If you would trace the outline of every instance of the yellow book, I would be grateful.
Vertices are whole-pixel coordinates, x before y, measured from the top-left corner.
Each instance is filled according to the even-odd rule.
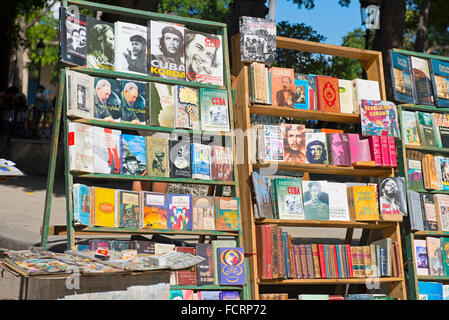
[[[110,227],[116,227],[115,202],[115,189],[95,187],[95,226]]]
[[[355,221],[375,221],[379,220],[379,214],[378,207],[376,199],[376,194],[375,187],[371,185],[372,186],[352,186],[352,194],[354,206]]]

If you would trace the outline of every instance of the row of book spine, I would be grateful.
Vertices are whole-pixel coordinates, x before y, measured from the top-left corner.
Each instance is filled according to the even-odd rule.
[[[449,195],[445,194],[440,194],[420,193],[413,190],[407,190],[407,199],[410,210],[410,224],[411,230],[418,231],[449,231],[449,213],[446,208],[449,206]]]

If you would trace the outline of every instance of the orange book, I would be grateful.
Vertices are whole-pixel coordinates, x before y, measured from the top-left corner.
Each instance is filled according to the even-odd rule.
[[[334,129],[322,128],[321,127],[320,132],[323,132],[327,134],[330,133],[344,133],[344,131],[339,129]]]
[[[95,211],[94,224],[95,226],[110,227],[116,227],[115,193],[115,189],[95,187]]]
[[[289,68],[272,67],[271,70],[272,92],[272,97],[273,105],[280,107],[287,107],[294,108],[294,94],[295,90],[294,77],[294,70]]]
[[[319,75],[315,77],[317,92],[318,110],[326,112],[331,112],[340,113],[340,104],[339,89],[338,78]]]
[[[376,199],[376,191],[374,186],[370,185],[371,186],[353,186],[349,188],[353,199],[354,213],[356,221],[379,221],[379,216],[378,205]]]

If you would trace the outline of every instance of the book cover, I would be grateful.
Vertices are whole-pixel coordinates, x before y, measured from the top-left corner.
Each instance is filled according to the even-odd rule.
[[[218,248],[231,247],[236,247],[237,245],[235,240],[213,240],[211,241],[212,247],[212,256],[214,267],[213,266],[214,278],[214,284],[217,285],[219,284],[218,273],[219,273],[218,268],[218,260],[219,262],[218,255]]]
[[[435,210],[438,224],[438,229],[442,231],[449,231],[449,195],[445,194],[435,194],[434,197]]]
[[[175,111],[174,86],[172,85],[153,82],[149,82],[149,88],[150,102],[149,109],[150,125],[163,127],[174,128],[174,115]]]
[[[282,126],[274,125],[263,125],[263,136],[259,137],[263,140],[261,144],[262,150],[260,150],[261,155],[264,161],[283,161],[284,159],[283,129]]]
[[[244,253],[244,249],[240,247],[234,248],[224,247],[217,249],[218,266],[219,270],[218,275],[219,285],[245,285],[245,272]]]
[[[436,276],[444,276],[443,264],[442,255],[442,251],[440,239],[436,237],[426,237],[427,254],[429,270],[429,275]]]
[[[94,83],[95,87],[94,92],[94,118],[100,120],[119,122],[121,121],[121,84],[119,80],[109,78],[95,77]]]
[[[422,281],[418,281],[419,300],[443,300],[443,285],[442,283],[432,282]]]
[[[146,150],[145,137],[136,135],[122,134],[121,137],[121,156],[120,160],[122,164],[122,175],[136,175],[140,176],[146,171],[147,167],[147,159]]]
[[[432,118],[431,113],[422,112],[420,111],[416,111],[415,113],[418,132],[421,143],[424,146],[436,147],[435,136]]]
[[[189,179],[192,178],[191,153],[191,142],[188,137],[183,136],[181,140],[168,140],[170,159],[170,177],[175,178],[185,178]]]
[[[435,100],[435,105],[439,107],[449,107],[449,62],[435,59],[430,59],[431,74],[433,91]]]
[[[208,243],[197,243],[196,246],[196,255],[206,258],[205,260],[196,265],[197,279],[198,285],[214,285],[214,268],[212,252],[212,244]]]
[[[94,116],[94,78],[86,74],[79,73],[74,71],[70,71],[69,70],[70,74],[69,78],[71,83],[67,85],[67,93],[70,97],[70,101],[71,102],[67,101],[67,116],[73,116],[88,119],[92,119]],[[70,94],[68,92],[70,89]]]
[[[410,56],[404,55],[396,52],[392,50],[389,50],[391,72],[393,81],[392,80],[394,99],[396,101],[404,103],[414,103],[414,82],[412,78],[412,72]]]
[[[115,46],[115,35],[114,24],[107,22],[98,20],[88,15],[87,20],[87,49],[86,64],[88,68],[114,70]]]
[[[272,65],[275,56],[276,48],[276,24],[274,20],[255,17],[241,16],[239,19],[240,47],[240,60],[246,62],[259,62],[268,65]]]
[[[185,54],[186,80],[188,81],[211,84],[220,86],[224,84],[223,77],[224,68],[223,51],[223,40],[221,35],[199,32],[185,28]]]
[[[68,129],[69,171],[90,172],[94,172],[94,127],[87,125],[79,123],[73,122],[69,122]]]
[[[261,175],[258,172],[254,171],[251,174],[254,191],[255,199],[259,217],[268,218],[274,218],[271,194],[270,189],[270,180],[267,178]]]
[[[294,70],[289,68],[272,67],[271,70],[272,95],[273,99],[273,104],[279,107],[287,107],[294,108],[295,83],[294,80]]]
[[[417,125],[415,114],[415,112],[411,111],[402,110],[402,126],[404,142],[407,145],[421,145]]]
[[[192,196],[192,230],[215,230],[215,198],[208,196]]]
[[[91,226],[92,204],[92,198],[91,187],[82,184],[74,183],[73,186],[73,204],[74,208],[73,210],[74,218],[73,216],[74,221],[83,225]]]
[[[175,127],[187,129],[200,130],[200,122],[199,99],[199,92],[197,88],[188,87],[180,85],[175,85]]]
[[[93,134],[94,168],[94,173],[115,174],[119,174],[121,171],[121,163],[120,158],[121,154],[120,143],[120,139],[121,131],[117,130],[99,127],[93,127]]]
[[[305,132],[306,152],[306,163],[315,164],[328,164],[328,157],[326,135],[324,132]]]
[[[449,148],[449,118],[447,114],[439,113],[432,113],[432,117],[433,123],[436,128],[434,129],[437,141],[437,145],[438,147]]]
[[[134,124],[142,125],[146,125],[146,115],[147,105],[146,101],[147,93],[147,87],[146,83],[132,80],[121,80],[121,122],[128,122]]]
[[[407,190],[407,200],[410,219],[410,226],[411,230],[421,231],[425,231],[424,225],[422,207],[421,198],[419,193],[415,191],[411,190]]]
[[[145,136],[146,141],[147,167],[147,172],[148,176],[159,177],[170,177],[169,162],[169,144],[167,139],[162,137],[150,136]]]
[[[306,163],[306,134],[305,125],[299,124],[282,124],[283,150],[284,148],[284,161],[289,162],[295,162]]]
[[[391,177],[387,178],[379,178],[379,186],[378,190],[379,194],[379,198],[380,214],[396,214],[407,215],[406,190],[405,181],[404,177],[396,177],[392,178]]]
[[[87,40],[87,33],[86,29],[87,25],[87,18],[85,15],[75,11],[67,11],[66,8],[61,6],[60,11],[60,58],[62,62],[73,65],[85,66],[86,62]]]
[[[220,293],[221,295],[222,291],[209,291],[203,290],[201,291],[197,291],[198,295],[198,300],[220,300]]]
[[[195,179],[210,180],[210,146],[198,143],[192,143],[191,148],[192,178]]]
[[[349,133],[348,135],[349,139],[350,147],[351,159],[351,163],[353,163],[361,161],[372,161],[370,148],[369,139],[368,137],[365,137],[360,134]]]
[[[186,77],[185,70],[185,54],[184,47],[185,41],[184,37],[185,29],[183,25],[168,22],[152,20],[148,22],[147,30],[148,48],[148,74],[151,76],[169,79],[180,80],[184,81]]]
[[[316,110],[316,99],[317,101],[316,94],[316,86],[315,81],[312,75],[301,74],[299,73],[294,73],[294,75],[295,79],[302,80],[306,80],[308,83],[308,98],[309,96],[308,106],[309,110]]]
[[[390,166],[393,167],[397,167],[397,160],[396,145],[395,138],[391,136],[388,136],[387,139],[388,148],[389,152],[389,158]]]
[[[442,255],[442,259],[444,274],[444,276],[448,276],[449,274],[449,238],[446,238],[442,237],[441,239],[440,237],[441,243]]]
[[[216,230],[227,231],[236,231],[240,230],[239,198],[225,197],[216,197],[215,201],[216,205],[215,212],[215,226]]]
[[[413,78],[415,90],[415,103],[417,104],[434,105],[434,100],[432,86],[432,80],[431,80],[429,64],[427,59],[421,58],[415,56],[411,56],[411,62]]]
[[[167,228],[174,230],[192,230],[192,195],[188,194],[168,194],[167,197],[168,204],[167,219]]]
[[[116,217],[115,212],[115,203],[116,205],[115,196],[115,189],[95,187],[94,190],[94,197],[95,203],[94,220],[93,225],[97,226],[106,227],[117,227]]]
[[[188,290],[170,289],[170,300],[193,300],[194,291],[189,289]]]
[[[277,218],[282,219],[293,219],[304,220],[304,213],[302,197],[302,179],[292,179],[276,178],[274,181],[276,193]]]
[[[375,221],[379,220],[379,214],[378,207],[376,199],[376,191],[374,186],[353,186],[348,189],[352,193],[353,203],[351,204],[354,208],[354,216],[356,221]]]
[[[340,166],[351,166],[351,153],[350,146],[349,135],[345,133],[328,133],[327,135],[329,151],[329,156],[330,164]]]
[[[347,189],[345,183],[328,182],[329,198],[329,220],[338,221],[348,221],[350,220],[348,204],[347,197]]]
[[[233,152],[232,148],[225,147],[217,145],[211,145],[211,179],[218,181],[231,181],[234,179],[233,170]]]
[[[308,110],[309,108],[309,90],[308,81],[306,80],[296,79],[296,76],[294,82],[295,86],[294,105],[295,108],[300,109],[304,109]]]
[[[304,215],[306,220],[329,220],[329,192],[328,188],[327,181],[308,181],[302,180],[303,201]]]
[[[355,112],[354,107],[353,90],[352,85],[352,81],[350,80],[338,79],[339,96],[340,102],[340,112],[350,114],[354,113],[358,113],[359,112]]]
[[[191,285],[196,286],[197,284],[197,270],[196,265],[189,268],[174,271],[175,275],[176,283],[178,285]],[[196,248],[194,247],[180,246],[176,246],[174,250],[174,251],[186,253],[193,255],[196,255]]]
[[[219,297],[221,298],[218,300],[240,300],[240,295],[238,291],[220,291]]]
[[[317,100],[318,110],[326,112],[340,113],[340,108],[339,85],[338,78],[326,76],[318,75],[315,78],[316,83],[317,95]]]
[[[114,26],[115,28],[115,41],[114,64],[114,70],[121,72],[125,72],[141,74],[147,75],[147,27],[127,22],[117,21]]]
[[[141,196],[141,208],[143,217],[141,217],[143,224],[143,228],[160,229],[167,229],[167,215],[168,207],[167,196],[166,194],[142,191]]]
[[[383,166],[389,167],[391,166],[390,159],[388,140],[388,136],[384,136],[386,135],[382,136],[379,136],[381,153],[382,163]]]
[[[439,160],[436,164],[437,167],[437,165],[439,166],[438,171],[439,179],[441,182],[441,188],[439,189],[445,190],[449,190],[449,158],[445,157],[438,157],[438,161]]]
[[[205,131],[209,131],[228,132],[230,128],[229,121],[229,107],[227,94],[228,94],[226,90],[204,88],[200,88],[199,93],[200,98],[201,116],[201,129]]]
[[[396,106],[393,102],[381,100],[368,100],[362,99],[360,105],[361,123],[362,135],[369,136],[375,135],[379,136],[386,135],[399,138],[400,136],[398,118],[397,110]]]
[[[381,100],[379,82],[372,80],[367,80],[358,78],[352,80],[354,106],[356,113],[360,113],[360,107],[362,99],[369,100]]]
[[[136,228],[140,227],[140,192],[121,190],[116,190],[116,198],[118,202],[116,206],[118,213],[117,217],[118,219],[118,227]]]
[[[434,199],[432,194],[428,194],[425,193],[421,194],[421,201],[423,209],[425,221],[425,230],[430,231],[436,231],[438,230],[438,226],[437,222]]]

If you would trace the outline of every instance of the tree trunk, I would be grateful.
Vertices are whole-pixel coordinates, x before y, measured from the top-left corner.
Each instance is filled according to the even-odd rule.
[[[25,17],[21,16],[18,20],[19,28],[19,36],[21,40],[18,45],[15,51],[15,66],[13,72],[13,85],[19,88],[20,92],[23,92],[23,72],[26,66],[24,58],[25,48],[23,44],[25,40],[26,36],[26,28]]]
[[[430,7],[430,0],[423,0],[420,5],[419,8],[419,20],[417,30],[416,38],[414,46],[414,51],[419,52],[424,52],[427,33],[427,29]]]
[[[3,91],[7,89],[10,70],[10,60],[14,45],[13,44],[13,38],[14,20],[16,16],[16,9],[15,5],[13,1],[0,1],[0,41],[3,45],[3,47],[0,51],[0,70],[2,70],[0,78],[0,91]]]

